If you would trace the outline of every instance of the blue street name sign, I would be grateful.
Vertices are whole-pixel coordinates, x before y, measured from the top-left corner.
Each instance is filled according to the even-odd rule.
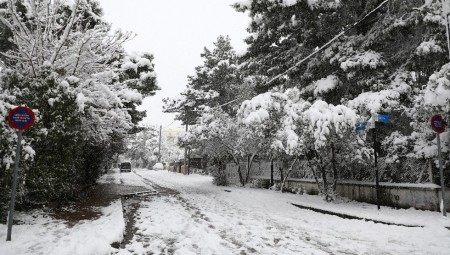
[[[391,120],[390,119],[389,115],[385,114],[378,114],[377,119],[378,122],[387,123]]]
[[[367,128],[368,122],[366,121],[359,123],[355,125],[355,130],[358,131],[363,131]]]

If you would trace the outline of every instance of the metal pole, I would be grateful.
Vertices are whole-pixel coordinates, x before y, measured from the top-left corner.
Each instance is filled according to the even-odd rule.
[[[13,220],[16,193],[17,185],[17,178],[19,165],[20,157],[21,142],[22,138],[22,132],[24,131],[19,131],[17,132],[18,136],[18,140],[16,150],[16,154],[14,167],[13,182],[11,197],[8,216],[7,237],[6,241],[11,241],[11,236]]]
[[[186,126],[185,130],[187,133],[188,129],[188,111],[186,106],[185,108],[185,120],[186,124],[185,122]],[[187,147],[185,147],[184,160],[184,167],[186,168],[187,151]]]
[[[438,157],[440,173],[441,185],[441,190],[442,194],[441,199],[441,207],[443,215],[444,216],[446,216],[445,196],[445,186],[443,170],[442,163],[441,151],[440,134],[438,133],[436,133],[437,137],[438,151]]]
[[[159,138],[159,144],[158,157],[158,161],[160,164],[161,160],[161,135],[162,125],[160,125]]]
[[[376,178],[375,176],[376,186],[376,197],[377,209],[380,210],[380,197],[379,193],[380,189],[379,184],[379,173],[377,163],[377,155],[376,136],[376,128],[374,128],[372,129],[373,135],[373,144],[375,163],[375,170]]]
[[[189,148],[188,152],[188,156],[187,167],[187,173],[189,176],[190,172],[190,161],[191,151]]]

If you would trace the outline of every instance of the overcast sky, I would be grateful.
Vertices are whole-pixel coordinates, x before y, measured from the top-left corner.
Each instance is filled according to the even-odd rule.
[[[113,29],[119,28],[137,33],[137,37],[124,45],[128,52],[149,52],[154,54],[155,58],[154,62],[158,80],[158,84],[161,88],[155,96],[145,99],[142,109],[147,110],[147,117],[143,122],[165,127],[173,122],[173,115],[162,113],[162,98],[175,97],[186,88],[187,76],[195,73],[195,67],[202,64],[201,54],[205,46],[212,50],[213,44],[219,35],[229,35],[233,46],[238,53],[245,50],[246,46],[243,40],[247,35],[246,29],[249,22],[247,14],[236,12],[230,5],[237,0],[131,0],[127,1],[119,0],[99,0],[104,10],[104,16],[106,20],[113,24]],[[176,122],[169,127],[175,127],[180,124]]]

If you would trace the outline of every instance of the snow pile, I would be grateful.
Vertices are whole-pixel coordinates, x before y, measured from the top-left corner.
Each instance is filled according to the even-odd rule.
[[[325,78],[323,78],[315,82],[314,96],[316,96],[327,93],[332,90],[339,84],[339,80],[337,76],[333,75],[330,75]]]
[[[32,217],[22,214],[18,214],[17,217],[24,224],[13,226],[12,241],[6,242],[6,225],[0,225],[0,245],[2,248],[2,254],[31,254],[64,255],[110,254],[113,249],[110,244],[116,242],[120,242],[123,237],[123,232],[125,228],[125,224],[123,218],[122,207],[120,201],[115,201],[110,205],[101,209],[102,217],[95,220],[91,220],[81,221],[73,226],[66,225],[64,221],[56,220],[44,215],[38,211],[34,212]]]

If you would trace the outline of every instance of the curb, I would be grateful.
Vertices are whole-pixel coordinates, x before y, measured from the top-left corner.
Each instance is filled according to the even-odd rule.
[[[401,224],[389,222],[367,218],[360,217],[346,214],[328,211],[325,210],[312,207],[300,205],[292,203],[291,202],[292,205],[302,209],[310,210],[316,212],[324,214],[332,215],[340,217],[346,219],[351,219],[369,221],[376,223],[388,225],[392,225],[406,227],[415,227],[422,228],[425,226],[421,225],[417,225]]]

